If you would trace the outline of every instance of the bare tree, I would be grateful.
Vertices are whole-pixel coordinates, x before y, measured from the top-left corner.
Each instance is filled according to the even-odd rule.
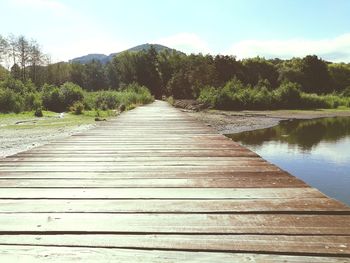
[[[19,36],[17,40],[17,43],[16,48],[22,73],[22,80],[25,81],[26,79],[26,67],[28,64],[30,56],[30,45],[27,39],[23,36]]]
[[[7,41],[4,37],[0,35],[0,63],[2,63],[3,59],[6,58],[8,51],[8,49],[9,45]]]
[[[29,61],[31,68],[31,77],[34,83],[37,79],[37,66],[39,66],[43,64],[44,60],[44,56],[38,43],[34,40],[33,39],[30,43],[29,50]]]
[[[12,66],[16,64],[16,60],[18,56],[17,51],[18,36],[17,38],[14,34],[10,34],[7,39],[8,45],[8,53],[9,59],[12,59],[13,63],[13,65]]]

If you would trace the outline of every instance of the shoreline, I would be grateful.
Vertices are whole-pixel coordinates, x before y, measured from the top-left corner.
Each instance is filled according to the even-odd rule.
[[[0,139],[0,159],[5,158],[12,155],[29,150],[36,147],[42,146],[51,142],[69,137],[70,136],[96,127],[96,124],[79,124],[81,125],[71,126],[48,128],[38,127],[26,129],[16,129],[6,130],[2,129]]]
[[[282,121],[287,120],[307,120],[331,117],[350,117],[350,110],[334,110],[330,109],[320,110],[286,110],[264,111],[233,111],[211,110],[205,110],[196,112],[182,109],[183,111],[188,113],[189,115],[211,127],[212,127],[222,134],[231,134],[262,129],[273,127],[277,125]]]

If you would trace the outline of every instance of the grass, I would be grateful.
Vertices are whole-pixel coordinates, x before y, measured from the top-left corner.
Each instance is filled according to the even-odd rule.
[[[116,116],[116,112],[114,111],[90,110],[92,111],[85,111],[80,115],[76,115],[72,113],[65,113],[63,118],[59,118],[60,114],[50,111],[43,111],[44,116],[39,118],[34,116],[34,111],[22,112],[17,114],[13,113],[3,114],[5,113],[0,113],[0,128],[11,129],[27,129],[44,127],[47,128],[55,128],[71,126],[77,126],[87,124],[91,124],[95,123],[95,117],[100,117],[107,118],[111,117]]]

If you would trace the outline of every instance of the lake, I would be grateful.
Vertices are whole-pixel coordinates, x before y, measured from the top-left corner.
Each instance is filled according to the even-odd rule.
[[[350,205],[350,117],[336,117],[308,120],[299,120],[283,121],[275,127],[227,135],[229,137],[262,156],[265,159],[285,170],[331,197]]]

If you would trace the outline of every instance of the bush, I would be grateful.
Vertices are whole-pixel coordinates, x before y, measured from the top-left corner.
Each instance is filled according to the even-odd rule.
[[[42,97],[43,105],[46,109],[57,112],[61,112],[65,110],[64,104],[63,103],[61,99],[60,92],[59,88],[55,86],[51,85],[45,84],[42,89]]]
[[[60,88],[52,85],[45,84],[42,89],[42,98],[43,104],[46,109],[51,110],[57,112],[62,112],[67,110],[77,102],[82,102],[84,98],[83,91],[81,87],[75,84],[67,82],[61,85]]]
[[[42,108],[40,107],[36,109],[34,113],[34,116],[37,117],[43,117],[43,115]]]
[[[203,103],[210,105],[211,107],[215,107],[217,105],[218,91],[218,90],[213,87],[207,86],[200,90],[200,92],[198,100]],[[173,104],[172,102],[171,104]]]
[[[274,91],[274,94],[277,105],[275,105],[279,108],[283,108],[287,109],[288,108],[290,109],[301,108],[301,96],[300,85],[296,83],[288,82],[284,82],[279,88]]]
[[[83,91],[81,87],[75,84],[70,82],[66,82],[60,86],[60,98],[63,103],[65,108],[67,109],[71,106],[75,104],[74,103],[83,101],[84,97]]]
[[[146,104],[151,102],[155,99],[151,95],[148,89],[143,86],[139,86],[138,84],[132,84],[127,86],[121,91],[110,91],[112,90],[85,93],[85,97],[84,102],[85,107],[89,109],[99,109],[103,110],[116,109],[120,107],[120,105],[124,105],[127,110],[131,104],[138,105]]]
[[[81,102],[76,102],[70,107],[70,111],[77,115],[79,115],[83,113],[84,108],[84,104]]]
[[[225,86],[220,88],[208,87],[204,87],[201,91],[198,99],[200,102],[207,103],[218,109],[229,110],[241,110],[246,109],[255,110],[278,109],[297,109],[326,108],[336,108],[340,106],[350,107],[350,98],[345,96],[341,97],[335,94],[321,95],[305,93],[301,92],[298,84],[290,82],[284,82],[280,87],[273,91],[271,91],[266,87],[260,83],[256,87],[244,86],[239,80],[235,79],[234,80],[227,82]]]
[[[0,89],[0,112],[7,113],[11,112],[18,113],[22,111],[23,109],[23,98],[19,94],[8,88],[4,89]]]

